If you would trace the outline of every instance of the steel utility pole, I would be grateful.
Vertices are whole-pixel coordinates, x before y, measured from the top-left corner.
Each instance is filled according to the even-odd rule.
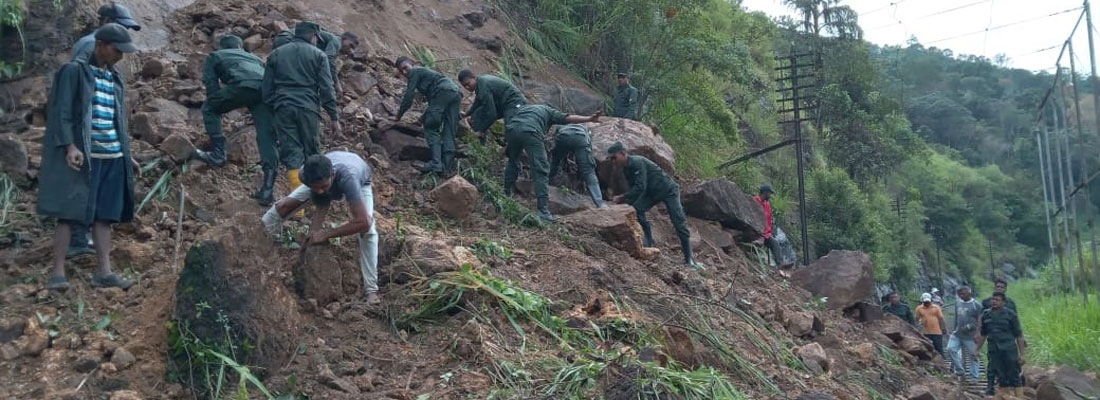
[[[1084,205],[1087,221],[1087,226],[1091,251],[1092,265],[1097,265],[1097,245],[1093,231],[1094,213],[1092,207],[1090,191],[1090,181],[1087,163],[1087,154],[1082,154],[1079,161],[1084,201]],[[1070,58],[1071,75],[1073,93],[1078,150],[1086,146],[1085,129],[1082,123],[1080,99],[1076,69],[1075,52],[1071,41],[1067,41]],[[1088,276],[1089,272],[1082,256],[1081,265],[1081,271],[1084,301],[1087,306],[1088,300]],[[1081,244],[1081,232],[1078,224],[1078,239],[1079,253],[1083,253],[1084,248]],[[1100,288],[1100,281],[1093,282]]]
[[[1055,105],[1061,110],[1063,133],[1062,138],[1065,157],[1067,180],[1067,185],[1066,190],[1070,191],[1075,187],[1075,179],[1073,171],[1073,160],[1072,151],[1069,144],[1069,138],[1071,131],[1068,125],[1069,121],[1065,95],[1065,81],[1058,88],[1058,94]],[[1067,219],[1072,217],[1073,225],[1071,229],[1073,234],[1071,239],[1067,237],[1067,240],[1073,240],[1072,244],[1076,246],[1077,263],[1078,271],[1085,271],[1084,261],[1083,248],[1080,238],[1080,227],[1077,209],[1077,199],[1074,192],[1070,192],[1069,203],[1065,206],[1069,208],[1062,211],[1066,213]],[[1087,279],[1082,274],[1079,288],[1086,293]],[[1073,254],[1072,248],[1070,254],[1071,258]],[[1087,304],[1087,296],[1084,303]]]
[[[803,91],[816,88],[814,83],[804,84],[808,78],[814,78],[817,73],[816,69],[812,69],[807,73],[807,68],[816,68],[817,64],[814,59],[806,62],[806,58],[816,56],[815,52],[797,54],[793,53],[785,57],[775,57],[780,61],[786,61],[787,65],[776,68],[787,75],[776,79],[781,88],[776,91],[782,96],[779,102],[783,104],[790,103],[790,109],[781,109],[780,113],[793,112],[793,119],[780,121],[780,125],[793,124],[798,177],[799,205],[799,214],[803,257],[802,264],[807,266],[811,260],[810,254],[806,213],[807,206],[805,192],[804,139],[802,131],[802,122],[814,120],[812,117],[803,117],[803,111],[810,111],[815,106],[803,104],[812,97],[807,95]],[[788,83],[790,87],[782,87],[784,83]],[[789,97],[782,97],[789,93]]]
[[[1058,205],[1058,186],[1056,182],[1055,175],[1054,165],[1051,154],[1050,140],[1051,132],[1050,128],[1043,124],[1043,140],[1045,144],[1043,150],[1045,154],[1046,166],[1046,170],[1049,174],[1051,201]],[[1052,253],[1052,256],[1057,257],[1060,277],[1062,289],[1065,290],[1068,286],[1064,262],[1065,261],[1061,254]],[[1061,246],[1063,242],[1057,228],[1057,217],[1056,213],[1052,213],[1054,228],[1053,230],[1058,237],[1057,243]]]
[[[1092,20],[1090,4],[1089,0],[1084,0],[1083,5],[1086,18],[1089,49],[1089,57],[1091,69],[1090,81],[1094,98],[1094,111],[1096,118],[1096,124],[1095,128],[1098,136],[1100,136],[1100,82],[1097,77],[1097,66],[1094,39],[1093,35],[1096,31]],[[1100,262],[1094,265],[1094,274],[1095,280],[1098,284],[1097,297],[1097,304],[1100,305]],[[1095,227],[1090,217],[1090,231],[1095,232]],[[1094,259],[1096,256],[1096,244],[1094,239],[1093,245]],[[1089,206],[1091,209],[1092,205],[1090,202]]]
[[[1047,185],[1048,181],[1046,168],[1044,164],[1042,133],[1037,132],[1036,136],[1037,146],[1037,152],[1039,156],[1039,163],[1041,175],[1041,181],[1043,186],[1044,204],[1044,211],[1048,236],[1048,243],[1052,262],[1055,252],[1055,251],[1051,221],[1049,190]]]
[[[1063,222],[1063,230],[1062,255],[1068,265],[1064,270],[1068,273],[1071,292],[1076,292],[1076,287],[1075,274],[1073,270],[1073,262],[1070,256],[1070,250],[1069,217],[1068,213],[1066,192],[1068,187],[1065,181],[1065,172],[1063,169],[1063,161],[1062,148],[1058,143],[1058,138],[1054,138],[1055,154],[1057,162],[1058,182],[1059,183],[1058,190],[1060,197],[1060,206]],[[1064,125],[1062,122],[1061,113],[1056,100],[1052,107],[1054,114],[1055,134],[1060,137],[1063,133]],[[1060,65],[1056,67],[1060,70]]]

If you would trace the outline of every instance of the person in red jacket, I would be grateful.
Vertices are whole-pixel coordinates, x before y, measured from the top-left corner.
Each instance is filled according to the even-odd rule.
[[[760,187],[759,195],[753,197],[754,199],[763,209],[765,220],[765,228],[762,233],[762,237],[755,242],[757,244],[764,244],[769,250],[773,261],[777,261],[780,259],[779,252],[780,251],[778,242],[774,238],[774,229],[773,214],[770,202],[770,198],[774,195],[774,191],[770,185],[765,184]]]

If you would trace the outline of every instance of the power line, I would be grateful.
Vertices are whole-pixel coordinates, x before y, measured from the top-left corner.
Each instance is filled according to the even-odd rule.
[[[1054,45],[1035,50],[1030,52],[1017,54],[1010,56],[1010,58],[1020,57],[1035,54],[1044,52],[1056,49],[1062,46],[1064,43],[1059,43]]]
[[[1026,19],[987,28],[983,30],[975,31],[955,36],[935,40],[922,43],[926,45],[955,39],[987,32],[1034,21],[1059,15],[1083,9],[1083,7],[1075,7],[1069,9],[1049,14]]]
[[[974,2],[955,7],[924,15],[911,20],[912,21],[916,21],[947,13],[966,8],[988,2],[993,0],[979,0]],[[891,27],[895,26],[897,24],[891,23],[892,24],[883,25],[876,27],[865,30],[867,31],[871,31],[884,28]]]
[[[885,6],[860,14],[862,16],[870,15],[871,14],[882,11],[891,7],[893,7],[907,0],[899,0],[890,3]]]

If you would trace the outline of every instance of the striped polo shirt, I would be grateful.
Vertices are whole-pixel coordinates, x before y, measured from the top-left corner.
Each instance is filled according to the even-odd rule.
[[[92,66],[95,83],[94,96],[91,103],[92,111],[91,130],[91,158],[104,159],[119,158],[123,156],[115,121],[116,102],[115,95],[115,86],[113,73],[103,68]]]

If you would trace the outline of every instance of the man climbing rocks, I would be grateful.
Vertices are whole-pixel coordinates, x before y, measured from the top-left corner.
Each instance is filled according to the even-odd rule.
[[[462,118],[472,117],[471,129],[475,132],[487,132],[496,120],[503,118],[506,125],[520,107],[528,103],[522,92],[509,82],[496,76],[487,74],[477,76],[469,70],[462,70],[458,75],[459,83],[467,90],[475,94],[475,99],[469,110],[462,114]]]
[[[318,39],[316,43],[316,47],[323,51],[328,59],[330,72],[334,82],[335,91],[338,95],[344,92],[338,76],[336,61],[337,57],[342,54],[349,55],[358,47],[359,43],[358,36],[351,32],[345,32],[339,36],[322,29],[318,33]],[[287,30],[279,33],[274,39],[273,48],[277,48],[292,41],[294,37],[294,32]]]
[[[286,168],[290,187],[294,188],[300,186],[299,171],[307,157],[321,152],[320,136],[321,108],[329,115],[332,133],[342,135],[333,86],[333,80],[326,55],[316,47],[319,29],[316,23],[300,21],[295,28],[295,35],[291,42],[276,49],[269,55],[263,77],[262,92],[264,101],[272,107],[275,115],[273,121],[279,144],[279,158]]]
[[[900,301],[900,297],[898,293],[891,293],[887,295],[888,303],[882,306],[883,311],[894,315],[900,318],[904,321],[912,325],[916,325],[915,319],[908,305],[905,304]]]
[[[544,138],[551,126],[559,124],[570,124],[599,121],[600,111],[590,116],[569,115],[545,105],[529,105],[520,107],[505,127],[506,144],[505,151],[508,158],[504,174],[504,187],[508,195],[512,193],[521,168],[521,156],[525,151],[531,164],[531,173],[537,200],[537,206],[539,218],[546,221],[555,221],[549,210],[549,183],[550,167],[547,161],[547,155]]]
[[[129,9],[112,1],[108,4],[102,6],[98,9],[99,21],[100,27],[110,23],[114,23],[135,31],[140,31],[142,26],[134,19]],[[73,60],[80,58],[88,58],[92,54],[95,47],[95,31],[82,37],[75,42],[73,47],[72,56]]]
[[[970,378],[976,381],[979,377],[979,362],[967,359],[978,354],[975,339],[977,332],[979,318],[982,312],[981,306],[972,296],[971,289],[965,285],[957,289],[958,299],[955,306],[955,326],[948,342],[946,350],[952,362],[953,370],[957,375],[962,376],[969,370]]]
[[[226,163],[226,140],[222,131],[221,114],[240,108],[248,108],[255,124],[257,146],[260,153],[262,170],[264,177],[262,186],[253,196],[262,205],[267,206],[273,202],[273,190],[278,164],[277,143],[272,122],[273,115],[270,106],[263,102],[261,92],[264,73],[264,63],[260,58],[242,49],[242,39],[234,35],[225,35],[219,41],[220,49],[210,54],[206,59],[203,71],[203,80],[206,87],[207,97],[202,107],[204,125],[213,145],[213,149],[209,152],[197,150],[193,156],[210,165],[220,167]]]
[[[665,204],[671,221],[679,237],[683,253],[685,264],[702,271],[705,267],[693,259],[689,230],[686,224],[686,216],[681,203],[679,185],[658,166],[643,156],[635,155],[628,155],[622,143],[617,142],[608,149],[609,157],[617,167],[621,167],[631,189],[626,194],[614,196],[613,201],[617,204],[631,204],[636,211],[637,219],[643,230],[643,246],[650,247],[654,245],[651,226],[646,218],[646,212],[660,202]]]
[[[115,23],[137,32],[142,28],[134,19],[129,9],[121,5],[112,2],[102,6],[98,10],[100,27],[110,23]],[[91,247],[92,243],[89,233],[89,226],[77,221],[71,221],[72,232],[69,249],[67,251],[67,257],[71,258],[96,253]],[[72,60],[87,59],[92,55],[95,45],[94,31],[82,37],[74,44],[72,52]]]
[[[772,260],[778,263],[781,258],[780,253],[779,243],[774,237],[774,224],[772,207],[769,199],[774,195],[774,191],[770,185],[765,184],[760,187],[759,194],[753,198],[763,209],[765,220],[765,227],[761,238],[755,243],[765,245],[769,250]]]
[[[400,120],[412,105],[416,93],[420,91],[428,100],[428,105],[421,119],[429,148],[431,152],[431,159],[429,163],[421,167],[421,172],[445,175],[450,173],[453,167],[454,154],[456,149],[455,138],[460,117],[462,95],[458,87],[453,81],[436,71],[429,68],[418,66],[408,57],[403,56],[394,60],[394,65],[408,81],[396,119]]]
[[[916,315],[918,324],[921,328],[921,333],[932,342],[937,352],[943,355],[943,335],[945,332],[946,326],[941,308],[932,303],[932,295],[929,293],[923,293],[921,297],[921,305],[917,307]]]
[[[626,118],[636,120],[638,111],[639,92],[635,87],[630,84],[628,72],[620,72],[618,75],[618,89],[615,97],[614,112],[613,117]]]
[[[570,154],[572,154],[578,167],[578,174],[585,183],[594,204],[598,208],[605,207],[600,186],[596,173],[596,162],[592,152],[591,133],[587,127],[577,124],[569,124],[558,127],[553,138],[554,146],[551,152],[551,158],[549,170],[548,181],[552,181],[556,175],[561,165]]]
[[[993,295],[1001,294],[1004,298],[1004,306],[1014,312],[1018,313],[1016,303],[1006,295],[1008,283],[1003,279],[997,278],[994,283]],[[987,380],[986,395],[993,395],[996,382],[1000,375],[992,370],[998,366],[991,363],[987,366]],[[982,308],[983,312],[992,308],[993,296],[982,300]],[[985,321],[979,318],[979,331],[981,328],[981,324]]]
[[[57,218],[54,239],[52,272],[46,287],[52,290],[68,290],[69,284],[65,275],[65,259],[71,236],[71,227],[74,223],[93,224],[94,243],[98,257],[98,266],[91,283],[93,287],[130,287],[133,283],[113,273],[110,260],[112,224],[133,220],[134,196],[133,173],[138,167],[131,157],[126,121],[124,83],[114,66],[127,53],[137,51],[123,25],[108,23],[96,31],[93,51],[86,57],[76,59],[62,66],[54,78],[50,92],[39,184],[37,211],[40,216]]]
[[[277,202],[261,217],[266,229],[274,238],[280,235],[283,220],[296,210],[303,208],[310,201],[315,203],[317,211],[312,217],[309,230],[310,235],[301,246],[325,243],[332,238],[356,235],[359,241],[359,262],[363,280],[365,301],[371,305],[380,303],[377,282],[377,259],[378,237],[373,217],[372,171],[369,165],[360,156],[349,152],[335,151],[322,155],[312,155],[307,159],[301,173],[303,185],[298,186],[285,198]],[[323,228],[332,201],[342,199],[347,202],[351,219],[343,225],[330,230]]]
[[[982,312],[980,330],[976,340],[979,351],[988,339],[989,345],[987,355],[989,362],[988,370],[995,374],[1000,387],[997,394],[998,398],[1013,395],[1019,398],[1023,398],[1023,394],[1021,378],[1021,368],[1025,363],[1026,344],[1016,312],[1006,306],[1007,299],[1002,292],[995,292],[989,299],[991,308]]]

